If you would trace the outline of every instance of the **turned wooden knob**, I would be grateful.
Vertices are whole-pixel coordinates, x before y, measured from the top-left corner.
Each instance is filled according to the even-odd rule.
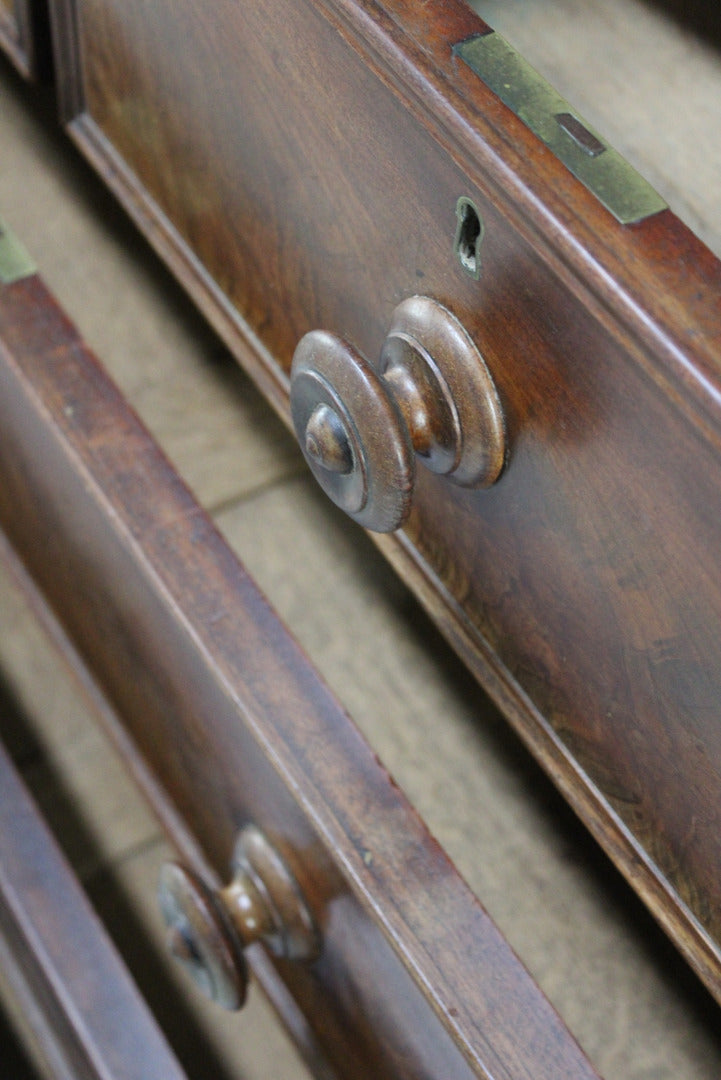
[[[262,833],[253,826],[248,826],[239,834],[232,865],[233,876],[229,885],[218,891],[210,889],[198,875],[175,862],[165,863],[160,870],[159,903],[167,928],[166,940],[170,953],[188,972],[198,988],[209,998],[229,1010],[241,1008],[247,995],[248,971],[243,949],[261,941],[275,956],[309,961],[318,955],[320,944],[314,921],[298,885],[288,867]]]
[[[504,465],[505,443],[503,416],[494,383],[477,347],[456,318],[438,303],[426,297],[411,297],[396,308],[379,360],[375,367],[346,341],[327,331],[312,331],[303,337],[295,352],[291,373],[291,411],[298,440],[316,479],[328,496],[353,519],[372,531],[389,532],[401,527],[411,508],[417,458],[428,468],[463,486],[486,486],[496,481]]]

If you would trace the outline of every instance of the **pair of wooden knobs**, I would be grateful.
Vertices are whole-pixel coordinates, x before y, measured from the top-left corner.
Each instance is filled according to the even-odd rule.
[[[505,460],[505,436],[503,416],[495,385],[480,352],[459,321],[446,308],[428,297],[416,296],[403,301],[393,312],[390,329],[375,366],[344,340],[323,330],[306,333],[295,351],[291,372],[291,414],[301,449],[318,483],[334,502],[358,523],[373,531],[390,532],[400,528],[411,510],[417,461],[456,484],[468,487],[487,487],[499,477]]]
[[[176,862],[165,863],[161,869],[158,898],[165,924],[168,950],[204,995],[226,1009],[235,1010],[244,1004],[248,986],[248,970],[244,949],[261,942],[275,957],[309,961],[316,958],[320,950],[320,936],[305,898],[292,872],[275,847],[257,827],[249,824],[238,835],[231,867],[231,882],[222,889],[214,890],[196,873]]]
[[[476,346],[456,318],[438,303],[426,297],[412,297],[395,308],[388,335],[375,368],[343,339],[318,330],[301,339],[292,364],[291,409],[300,444],[317,480],[334,501],[365,528],[388,532],[400,527],[410,511],[417,458],[433,471],[463,486],[487,486],[496,481],[503,467],[505,452],[503,415],[492,378]],[[239,1008],[245,999],[248,977],[244,949],[260,941],[277,957],[311,960],[319,954],[320,939],[308,905],[284,860],[258,829],[248,825],[238,837],[229,886],[214,892],[196,874],[176,863],[165,864],[160,878],[160,906],[166,922],[169,949],[206,995],[228,1009]]]

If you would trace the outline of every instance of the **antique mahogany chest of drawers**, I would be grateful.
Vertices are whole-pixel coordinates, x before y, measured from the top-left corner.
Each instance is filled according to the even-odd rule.
[[[362,524],[382,530],[379,545],[714,995],[721,998],[721,752],[719,624],[721,264],[631,169],[464,4],[361,0],[272,0],[249,6],[221,0],[210,8],[180,0],[52,0],[57,85],[66,128],[284,419],[292,422],[319,482]],[[589,1075],[532,994],[519,1009],[533,1029],[514,1044],[515,1013],[493,1018],[494,1037],[486,1047],[479,997],[500,1008],[501,988],[474,989],[471,1013],[448,1005],[501,946],[456,881],[411,830],[376,862],[383,819],[407,812],[368,760],[358,791],[350,780],[364,753],[245,582],[196,515],[117,405],[113,405],[129,447],[137,437],[144,467],[168,493],[143,525],[129,521],[150,511],[114,485],[99,453],[93,498],[78,489],[73,514],[98,531],[92,591],[109,602],[81,604],[72,632],[148,760],[218,871],[227,866],[235,830],[252,817],[282,837],[295,875],[317,911],[327,901],[292,852],[317,853],[322,892],[350,888],[362,931],[353,945],[333,926],[317,975],[282,971],[335,1069],[343,1076]],[[243,636],[259,640],[260,674],[244,690],[252,735],[236,731],[222,689],[245,681],[223,627],[223,592],[247,589]],[[371,950],[384,976],[361,994],[370,1030],[349,1029],[346,978],[362,961],[364,934],[397,942]],[[125,679],[117,647],[166,673],[182,654],[198,696],[191,708],[162,677]],[[62,433],[80,460],[97,436],[90,398],[87,424]],[[413,867],[417,842],[422,877],[393,907],[398,867]],[[55,606],[67,604],[38,552],[34,569]],[[311,770],[304,739],[324,743],[323,771]],[[419,899],[427,873],[435,880],[433,919]],[[103,486],[128,535],[100,512]],[[451,984],[433,964],[440,953],[453,954]],[[109,585],[125,560],[126,600]],[[18,547],[32,549],[27,524],[18,525]],[[342,800],[329,793],[333,776],[347,787]],[[135,527],[144,538],[142,559],[132,547]],[[164,593],[173,597],[174,616],[161,613]]]

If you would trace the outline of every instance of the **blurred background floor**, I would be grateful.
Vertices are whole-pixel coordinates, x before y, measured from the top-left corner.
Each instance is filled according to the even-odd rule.
[[[317,493],[293,441],[55,125],[51,102],[42,102],[4,63],[0,68],[0,212],[29,248],[46,281],[354,718],[607,1080],[716,1080],[721,1074],[721,1028],[719,1011],[529,757],[368,540]],[[203,1004],[167,964],[154,897],[158,867],[169,851],[156,823],[137,794],[78,686],[69,679],[12,580],[0,579],[0,726],[19,766],[191,1077],[225,1080],[298,1080],[307,1075],[256,987],[242,1014],[226,1016]],[[508,37],[530,35],[531,21],[555,9],[560,27],[576,34],[583,3],[479,3],[476,7]],[[684,208],[711,243],[718,243],[720,214],[703,208],[677,175],[667,181],[672,191],[686,191]],[[642,29],[666,49],[673,35],[664,20],[656,14]],[[600,18],[615,33],[620,0],[615,0]],[[696,43],[712,69],[712,46]],[[6,1062],[5,1035],[0,1026],[0,1063]],[[709,170],[721,144],[718,125]]]

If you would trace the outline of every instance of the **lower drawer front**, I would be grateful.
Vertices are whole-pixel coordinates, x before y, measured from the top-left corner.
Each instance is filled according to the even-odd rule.
[[[227,884],[236,837],[255,837],[252,887],[221,901],[242,914],[242,942],[255,936],[256,950],[246,952],[320,1076],[406,1080],[593,1080],[598,1076],[471,892],[182,482],[34,275],[0,289],[0,528],[34,579],[33,602],[41,611],[47,603],[64,625],[56,635],[76,661],[78,654],[115,715],[112,732],[184,855],[209,885]],[[239,941],[227,949],[227,920],[200,887],[214,918],[202,928],[171,903],[169,946],[208,984],[223,985],[215,976],[230,954],[237,977]],[[275,960],[258,951],[258,893],[267,900],[274,932],[260,935]],[[300,894],[304,942],[311,926],[312,948],[278,947],[278,921],[297,944]],[[259,845],[258,829],[272,846]]]
[[[61,853],[5,749],[0,742],[0,956],[3,979],[15,997],[42,1076],[137,1080],[150,1074],[158,1080],[188,1080],[165,1041],[81,887]],[[2,1045],[6,1062],[7,1046]]]
[[[721,597],[713,556],[720,541],[718,431],[712,396],[698,407],[693,371],[685,391],[642,340],[612,322],[600,285],[593,294],[498,193],[499,166],[485,174],[481,150],[470,165],[442,124],[443,103],[433,99],[395,22],[379,11],[374,31],[361,4],[352,27],[345,5],[275,0],[242,9],[224,0],[212,10],[174,0],[76,0],[81,49],[65,59],[75,110],[70,129],[282,411],[287,412],[287,375],[297,341],[317,327],[342,335],[369,358],[379,354],[395,305],[412,294],[428,294],[452,310],[482,351],[495,380],[506,420],[509,459],[500,481],[487,491],[465,491],[419,469],[414,507],[393,557],[584,817],[716,993],[721,995],[721,829],[721,757],[719,625]],[[698,257],[707,277],[694,302],[707,303],[721,280],[717,266],[666,213],[649,226],[619,226],[557,166],[558,184],[606,237],[639,262],[677,241]],[[454,252],[457,201],[471,199],[484,221],[478,280],[467,273]],[[442,29],[450,44],[479,29],[472,15],[451,7]],[[546,150],[528,142],[541,167],[550,168]],[[384,40],[385,55],[373,48],[373,34]]]

